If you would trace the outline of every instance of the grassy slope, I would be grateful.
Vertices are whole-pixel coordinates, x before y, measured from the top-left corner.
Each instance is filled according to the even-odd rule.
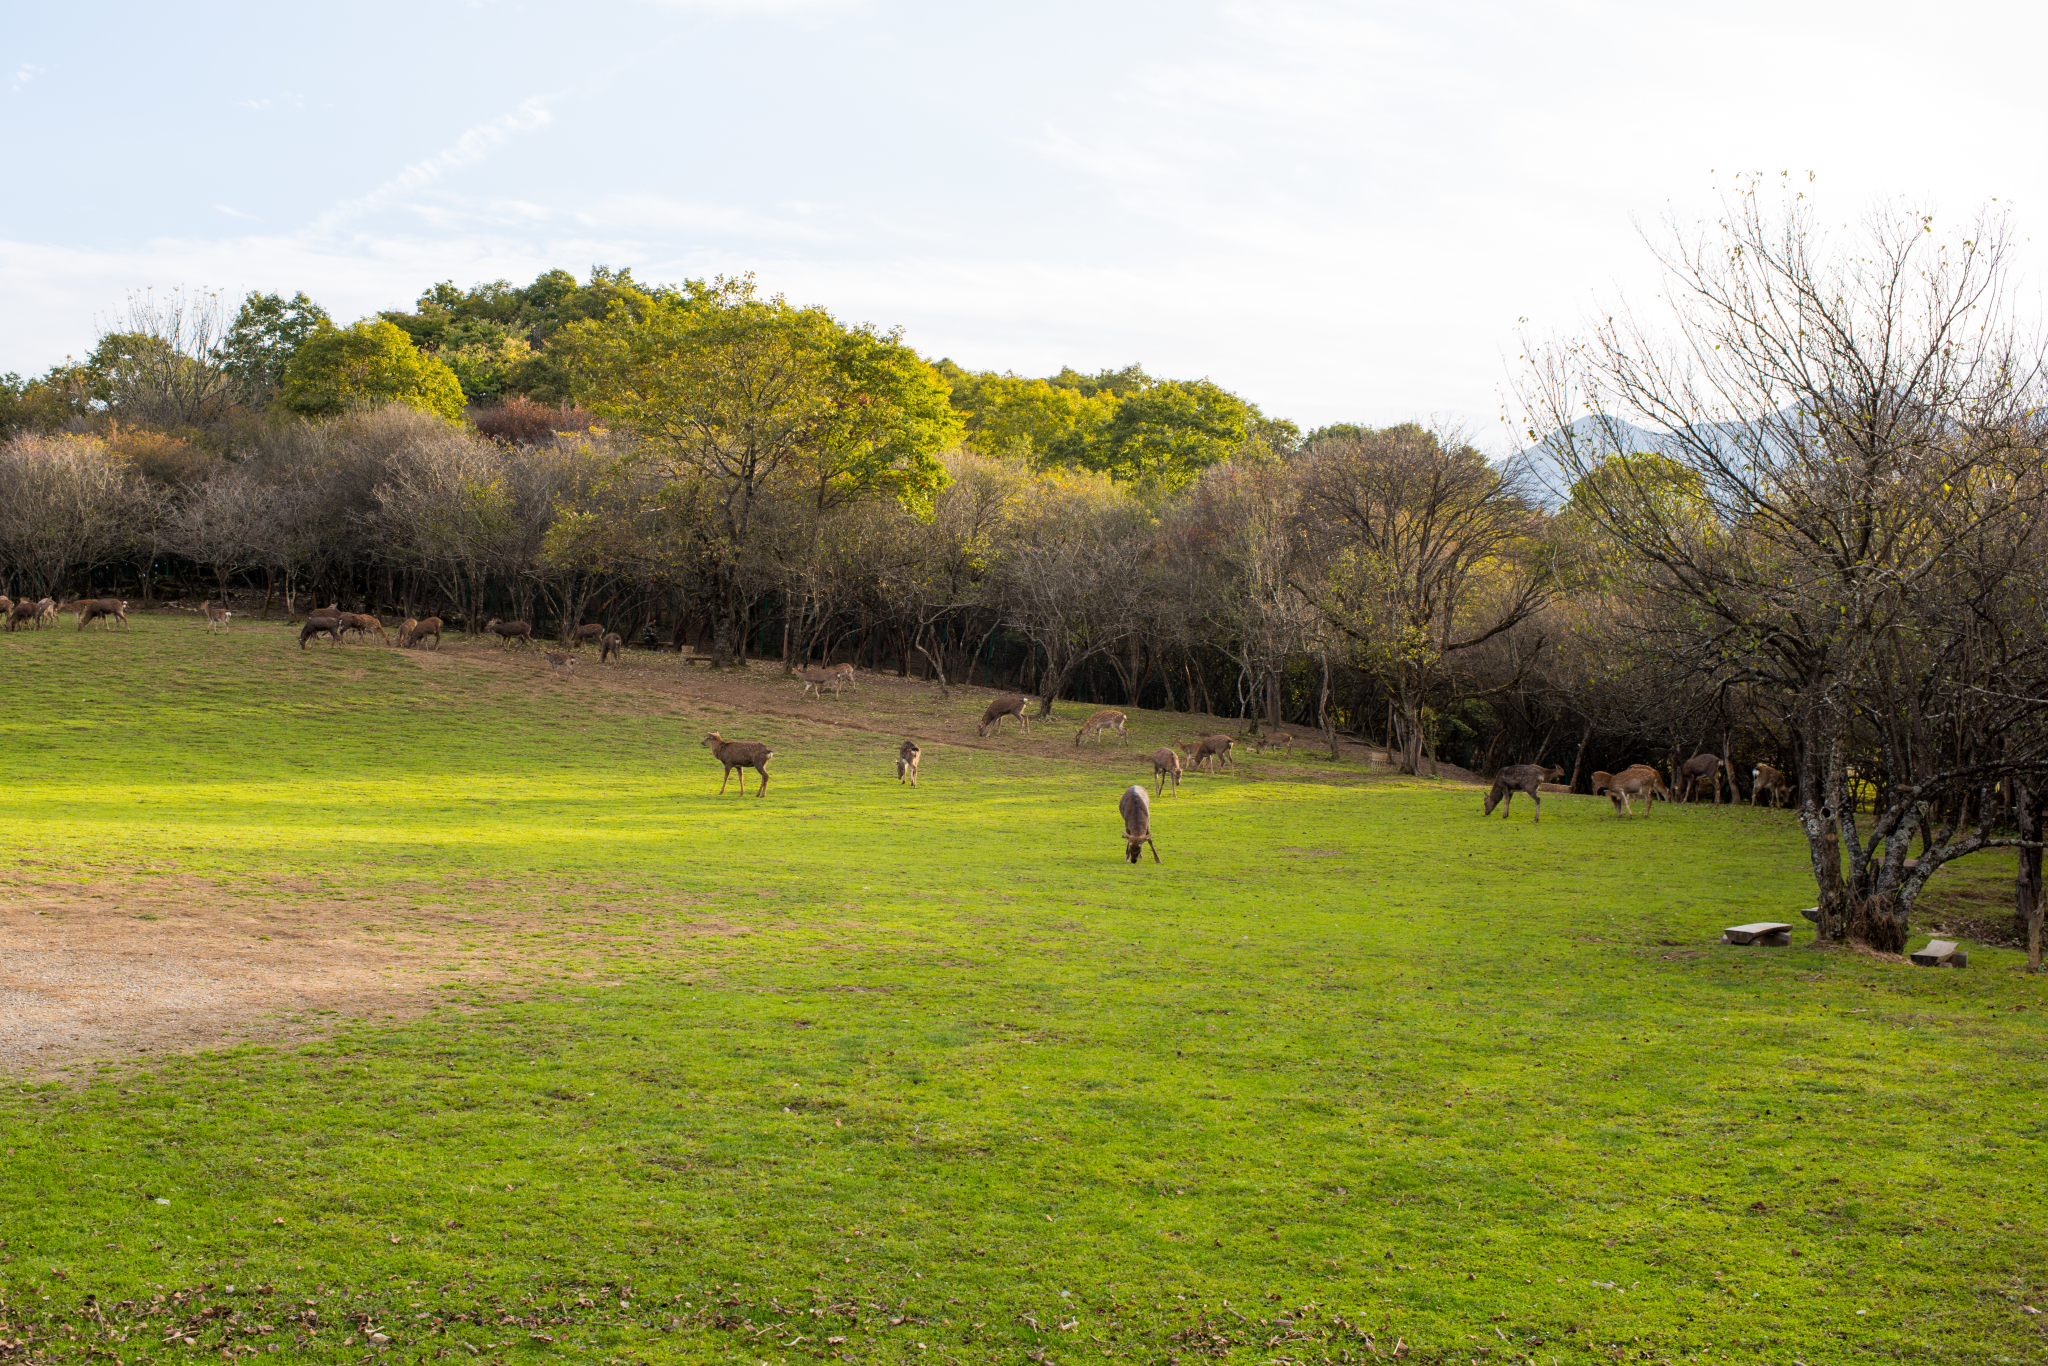
[[[408,906],[447,903],[607,932],[607,954],[533,934],[512,999],[451,988],[448,1006],[409,1024],[346,1023],[323,1045],[184,1057],[0,1095],[0,1339],[34,1336],[33,1360],[73,1360],[87,1342],[160,1358],[167,1323],[268,1348],[317,1299],[302,1360],[357,1360],[372,1327],[407,1361],[462,1342],[503,1360],[1080,1359],[1362,1360],[1405,1343],[1406,1360],[1760,1359],[2041,1360],[2042,1249],[2041,991],[2004,951],[1978,951],[1968,972],[1914,970],[1849,954],[1719,948],[1718,928],[1804,905],[1800,852],[1785,816],[1691,807],[1626,824],[1589,800],[1553,800],[1542,823],[1481,821],[1473,790],[1335,774],[1303,758],[1257,760],[1156,803],[1164,867],[1123,865],[1114,803],[1127,772],[1059,757],[1064,734],[1026,754],[928,744],[922,789],[896,787],[890,734],[762,718],[461,661],[434,670],[395,650],[298,651],[274,628],[208,640],[190,621],[141,618],[127,636],[49,632],[0,638],[0,870],[106,882],[152,868],[261,888],[285,868],[370,893],[366,921],[402,924]],[[769,798],[722,800],[698,737],[707,724],[777,745]],[[77,1308],[209,1286],[146,1323],[110,1307],[104,1333]],[[1180,728],[1141,717],[1135,753]],[[950,732],[970,736],[979,700],[959,699]]]

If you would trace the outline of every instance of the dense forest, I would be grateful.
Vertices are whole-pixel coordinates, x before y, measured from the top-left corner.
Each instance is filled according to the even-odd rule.
[[[2040,786],[2048,774],[2040,357],[2006,303],[2012,287],[1996,222],[1944,241],[1906,217],[1831,249],[1796,200],[1767,213],[1753,192],[1733,200],[1719,238],[1669,247],[1672,310],[1652,325],[1620,312],[1580,336],[1526,350],[1516,387],[1529,449],[1491,460],[1457,432],[1408,423],[1300,429],[1213,382],[1121,370],[1025,377],[920,357],[899,335],[760,293],[747,278],[648,285],[622,270],[426,290],[413,306],[341,326],[305,294],[140,294],[84,359],[0,381],[0,587],[16,598],[240,596],[282,615],[324,602],[397,616],[436,615],[473,632],[493,617],[531,620],[542,635],[597,621],[648,648],[697,648],[718,662],[843,660],[932,682],[1016,687],[1039,698],[1197,711],[1384,742],[1405,772],[1555,763],[1573,786],[1646,759],[1672,781],[1696,752],[1725,756],[1731,778],[1767,764],[1787,774],[1814,863],[1823,933],[1896,948],[1917,892],[1944,860],[1995,847],[2021,850],[2018,914],[2039,944]]]

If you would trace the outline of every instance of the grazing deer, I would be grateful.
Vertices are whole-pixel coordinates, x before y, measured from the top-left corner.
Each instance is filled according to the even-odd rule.
[[[1718,755],[1703,753],[1691,757],[1680,767],[1676,784],[1679,803],[1690,803],[1700,781],[1710,779],[1712,783],[1714,804],[1721,805],[1720,789],[1723,769],[1726,769],[1731,804],[1736,793],[1735,772],[1731,764]]]
[[[1134,864],[1140,863],[1144,848],[1149,847],[1156,864],[1161,862],[1149,826],[1150,800],[1141,785],[1131,785],[1120,798],[1119,809],[1123,820],[1127,862]]]
[[[359,641],[366,640],[366,631],[375,630],[387,645],[391,644],[390,638],[379,618],[371,613],[339,613],[340,625],[337,640],[349,630],[357,633]]]
[[[854,664],[848,662],[827,666],[834,672],[841,676],[841,687],[851,687],[854,691],[859,692]]]
[[[724,740],[716,731],[707,735],[701,743],[710,750],[725,768],[720,791],[722,797],[733,773],[738,771],[742,777],[741,795],[744,795],[744,768],[754,767],[760,776],[760,786],[756,797],[764,795],[768,777],[766,769],[774,751],[761,742]]]
[[[1155,775],[1159,783],[1159,792],[1163,795],[1167,782],[1171,781],[1173,788],[1177,794],[1182,774],[1182,766],[1180,753],[1171,747],[1161,747],[1153,752],[1151,760]]]
[[[0,619],[4,619],[5,615],[10,612],[14,604],[12,599],[3,594],[0,594]]]
[[[1753,806],[1759,793],[1768,793],[1771,809],[1777,809],[1781,795],[1789,805],[1792,798],[1790,785],[1786,774],[1774,767],[1760,763],[1752,770],[1752,789],[1748,803]]]
[[[25,625],[37,625],[38,609],[36,604],[28,601],[22,601],[13,605],[5,614],[5,628],[10,633]]]
[[[1497,804],[1502,806],[1503,820],[1508,819],[1513,797],[1517,792],[1526,793],[1535,805],[1535,822],[1540,823],[1540,788],[1542,784],[1556,781],[1565,775],[1562,767],[1548,767],[1538,764],[1509,765],[1499,770],[1484,803],[1482,818],[1489,816]]]
[[[544,652],[544,658],[554,672],[573,675],[575,663],[575,656],[565,651],[550,650]]]
[[[1075,744],[1077,748],[1084,738],[1095,738],[1099,744],[1101,733],[1106,730],[1113,730],[1127,740],[1125,713],[1111,709],[1106,709],[1093,713],[1076,733]]]
[[[571,631],[567,642],[571,649],[580,648],[587,643],[598,640],[604,635],[604,627],[599,624],[580,624]]]
[[[209,600],[204,605],[205,629],[211,631],[217,627],[225,631],[229,628],[229,622],[234,613],[226,609],[224,602],[218,605]]]
[[[1188,756],[1187,768],[1215,772],[1224,765],[1232,763],[1231,753],[1234,743],[1232,737],[1218,734],[1207,737],[1192,745],[1184,743],[1179,746]]]
[[[916,787],[919,763],[921,756],[921,749],[914,741],[907,739],[900,746],[896,764],[896,773],[900,783],[907,781],[910,786]]]
[[[1025,711],[1031,699],[1027,696],[1019,694],[1000,695],[988,703],[977,729],[977,736],[985,738],[1004,716],[1015,717],[1021,732],[1028,733]]]
[[[78,614],[78,629],[82,630],[87,625],[100,620],[110,626],[117,623],[125,627],[127,623],[126,600],[97,599],[81,602]]]
[[[1656,769],[1644,765],[1637,765],[1611,778],[1606,790],[1618,816],[1632,814],[1631,796],[1641,796],[1644,800],[1646,815],[1650,814],[1654,798],[1661,796],[1667,802],[1672,797]]]
[[[623,643],[621,635],[616,632],[610,632],[603,636],[600,643],[601,648],[600,663],[610,660],[615,656],[622,657]]]
[[[54,599],[46,596],[37,602],[38,612],[37,622],[39,630],[42,622],[47,621],[54,626],[58,619],[59,611],[58,606]]]
[[[1594,771],[1591,775],[1591,793],[1596,797],[1604,794],[1607,788],[1612,781],[1613,775],[1604,771]]]
[[[308,615],[299,636],[300,649],[304,650],[309,640],[320,634],[327,634],[336,645],[340,643],[342,624],[340,615],[317,612]]]
[[[1291,733],[1282,731],[1274,731],[1262,736],[1252,737],[1252,743],[1255,753],[1263,754],[1267,749],[1281,749],[1291,753],[1291,747],[1295,739]]]
[[[503,648],[510,641],[517,639],[523,649],[531,644],[532,628],[529,622],[519,621],[508,622],[493,618],[487,624],[485,629],[499,638],[499,648]]]
[[[398,645],[405,648],[417,648],[426,637],[431,636],[437,648],[441,638],[443,622],[437,615],[423,619],[408,619],[401,629]]]
[[[835,669],[814,669],[808,667],[797,671],[796,675],[803,683],[803,695],[807,697],[815,694],[821,699],[825,686],[833,684],[836,696],[839,687],[843,685],[842,675]]]

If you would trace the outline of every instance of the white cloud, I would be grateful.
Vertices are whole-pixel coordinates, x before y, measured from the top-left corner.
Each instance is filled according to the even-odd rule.
[[[10,78],[11,89],[17,93],[23,90],[44,72],[44,68],[30,63],[22,63],[12,74]]]
[[[481,161],[516,135],[546,126],[553,119],[546,98],[532,95],[511,112],[465,130],[453,144],[434,155],[405,167],[399,174],[360,197],[334,206],[314,222],[315,230],[329,229],[387,206],[402,196],[429,188],[454,169]]]
[[[261,221],[257,216],[226,205],[213,205],[215,211],[233,218],[254,222]]]
[[[296,92],[283,92],[277,95],[236,101],[239,107],[257,112],[266,112],[274,109],[295,110],[305,108],[304,96]]]

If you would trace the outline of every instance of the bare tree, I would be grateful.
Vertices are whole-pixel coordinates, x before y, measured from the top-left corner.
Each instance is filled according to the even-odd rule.
[[[1136,623],[1145,585],[1143,562],[1151,544],[1147,516],[1118,485],[1101,476],[1065,475],[1042,478],[1033,485],[1027,506],[1015,520],[1013,536],[1001,555],[997,572],[1007,617],[1044,655],[1038,690],[1041,716],[1051,716],[1054,703],[1085,662],[1118,646]]]
[[[217,291],[176,289],[161,294],[151,289],[129,296],[123,328],[105,331],[94,355],[110,387],[113,405],[129,419],[164,426],[191,425],[217,417],[233,402],[242,381],[230,368],[222,348],[232,321],[226,302]]]

